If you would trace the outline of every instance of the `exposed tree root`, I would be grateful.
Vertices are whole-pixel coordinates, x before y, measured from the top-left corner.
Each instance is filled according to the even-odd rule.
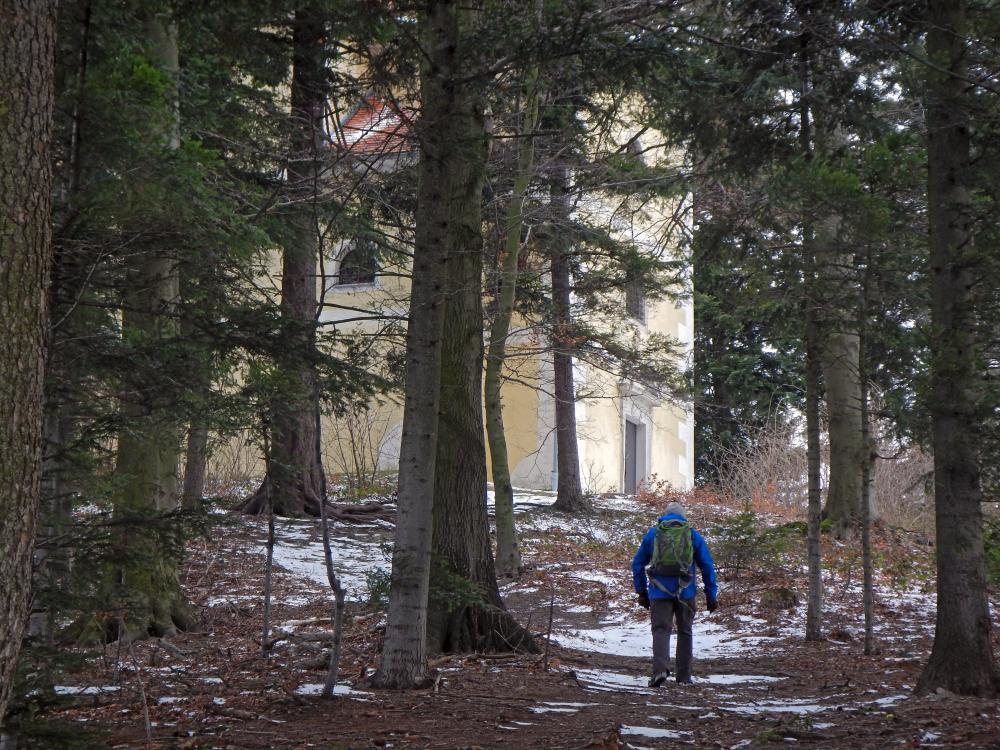
[[[539,653],[539,648],[530,632],[520,625],[509,612],[497,606],[486,604],[468,604],[446,613],[430,613],[428,640],[429,651],[446,653]]]

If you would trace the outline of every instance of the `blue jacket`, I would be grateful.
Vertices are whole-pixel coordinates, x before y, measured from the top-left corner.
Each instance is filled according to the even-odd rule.
[[[694,568],[696,564],[701,572],[707,599],[716,599],[718,591],[714,563],[705,540],[697,530],[692,529],[693,562],[691,568],[688,585],[681,590],[679,599],[689,599],[695,597],[697,590]],[[648,586],[646,566],[651,562],[656,525],[645,534],[632,563],[632,569],[635,592],[639,594],[648,592],[650,599],[679,598],[660,590],[657,586]],[[677,592],[679,585],[678,577],[662,576],[655,576],[656,580],[670,592]],[[668,514],[660,517],[657,521],[670,520],[688,521],[680,514]]]

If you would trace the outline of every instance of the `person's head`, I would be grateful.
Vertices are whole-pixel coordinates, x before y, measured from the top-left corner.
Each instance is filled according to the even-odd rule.
[[[671,501],[666,507],[665,511],[665,515],[675,514],[686,518],[686,512],[679,502]]]

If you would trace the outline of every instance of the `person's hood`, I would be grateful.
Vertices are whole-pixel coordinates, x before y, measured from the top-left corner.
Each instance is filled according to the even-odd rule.
[[[680,514],[674,513],[668,513],[670,514],[665,514],[659,517],[658,521],[679,520],[687,523],[686,517]]]

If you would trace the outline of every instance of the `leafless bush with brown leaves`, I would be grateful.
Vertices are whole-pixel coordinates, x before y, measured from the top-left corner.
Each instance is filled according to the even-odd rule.
[[[725,450],[721,470],[721,488],[735,501],[759,511],[774,512],[786,515],[796,514],[803,508],[807,492],[807,475],[806,450],[800,436],[799,426],[795,423],[785,424],[772,423],[754,433],[754,439],[745,444],[728,446]]]

